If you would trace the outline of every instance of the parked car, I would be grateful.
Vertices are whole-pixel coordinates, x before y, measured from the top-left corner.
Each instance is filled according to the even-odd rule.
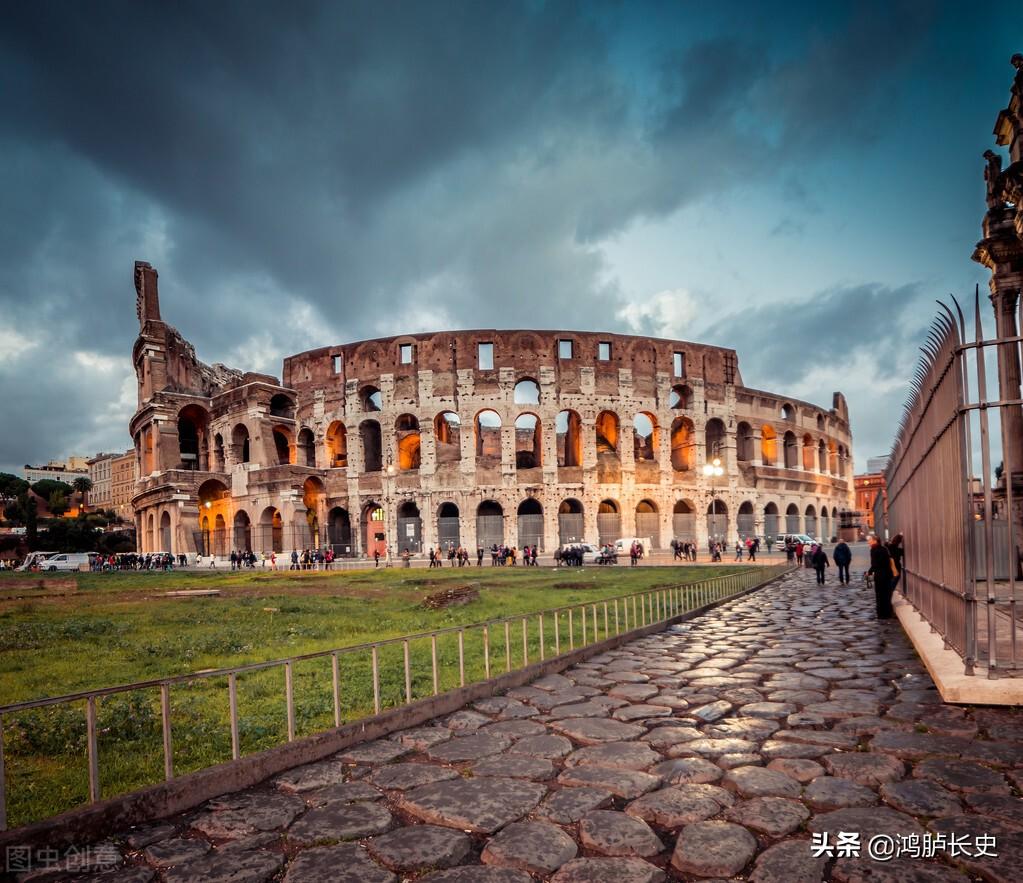
[[[779,536],[776,542],[780,549],[784,549],[787,543],[794,545],[801,543],[806,547],[815,543],[820,543],[821,541],[813,538],[805,534],[795,534],[793,535],[787,535]]]
[[[597,559],[601,554],[601,550],[598,546],[588,543],[568,543],[561,547],[562,556],[565,556],[566,551],[579,553],[581,552],[583,564],[589,564],[598,563]]]
[[[40,569],[48,571],[79,571],[84,564],[87,569],[90,562],[91,553],[57,553],[44,560],[40,565]]]

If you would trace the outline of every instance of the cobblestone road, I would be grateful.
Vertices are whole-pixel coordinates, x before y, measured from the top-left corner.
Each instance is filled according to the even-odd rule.
[[[123,881],[256,881],[386,883],[399,880],[525,883],[529,881],[642,883],[665,880],[749,879],[758,883],[1021,880],[1023,875],[1023,727],[1015,710],[945,707],[897,623],[873,620],[873,596],[861,584],[815,586],[812,571],[800,571],[745,599],[660,634],[648,637],[435,722],[286,773],[264,787],[223,797],[187,815],[121,835],[103,846],[124,856],[121,867],[72,879]],[[876,834],[907,836],[906,849],[937,849],[935,856],[879,862],[866,858],[867,839]],[[811,856],[812,833],[861,834],[861,858]],[[996,858],[962,854],[994,850]]]

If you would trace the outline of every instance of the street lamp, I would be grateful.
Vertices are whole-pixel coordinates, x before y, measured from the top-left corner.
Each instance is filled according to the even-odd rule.
[[[714,477],[720,477],[725,473],[719,457],[714,457],[711,463],[708,463],[703,466],[703,474],[709,478]],[[712,494],[716,494],[716,488],[712,486]]]

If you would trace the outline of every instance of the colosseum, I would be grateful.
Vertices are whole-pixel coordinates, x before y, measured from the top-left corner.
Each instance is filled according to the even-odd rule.
[[[735,350],[680,341],[576,331],[480,330],[406,335],[310,350],[284,359],[282,379],[200,362],[190,344],[161,318],[157,271],[138,261],[134,272],[140,333],[132,352],[138,383],[138,408],[131,421],[140,475],[133,500],[140,551],[225,555],[235,548],[269,553],[331,545],[339,556],[418,554],[434,546],[538,545],[546,553],[569,541],[609,542],[622,537],[644,537],[653,549],[665,548],[673,538],[697,542],[796,533],[830,537],[837,532],[837,515],[851,506],[851,438],[846,400],[836,392],[830,409],[744,386]]]

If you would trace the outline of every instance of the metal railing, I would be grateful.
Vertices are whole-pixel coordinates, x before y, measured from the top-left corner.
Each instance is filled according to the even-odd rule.
[[[1023,670],[1019,647],[1021,635],[1017,593],[1023,518],[1019,503],[1023,487],[1023,427],[1020,393],[1020,337],[1015,331],[1017,317],[1010,312],[995,338],[985,339],[978,291],[975,296],[972,337],[958,301],[953,312],[946,305],[931,329],[893,449],[886,477],[889,534],[902,533],[905,540],[904,595],[951,649],[963,658],[965,674],[972,676],[979,668],[990,677]],[[996,367],[998,394],[988,395],[988,371]]]
[[[100,731],[99,716],[103,700],[121,694],[143,691],[158,695],[163,777],[167,782],[175,777],[172,689],[182,690],[201,682],[226,681],[226,685],[231,760],[238,760],[243,755],[240,725],[244,718],[239,707],[239,687],[243,677],[270,670],[283,670],[286,742],[297,739],[295,671],[300,664],[318,661],[329,664],[329,693],[334,727],[441,693],[446,681],[453,681],[450,690],[518,669],[636,629],[668,621],[674,617],[732,597],[771,580],[791,569],[787,564],[745,567],[729,574],[688,583],[550,609],[249,664],[195,672],[0,706],[0,831],[7,829],[8,781],[4,761],[4,724],[28,712],[81,703],[85,719],[85,740],[89,804],[101,800]],[[350,701],[351,715],[343,714],[344,692],[361,694],[359,686],[341,675],[344,662],[355,657],[368,658],[370,691],[366,689],[364,705]],[[429,661],[427,672],[413,663],[413,649],[418,644],[427,652],[418,654],[419,662]],[[385,681],[386,664],[397,669],[402,678],[395,683]],[[457,655],[439,652],[444,639],[454,640]],[[447,663],[457,660],[457,680]],[[326,726],[303,736],[330,729]]]

